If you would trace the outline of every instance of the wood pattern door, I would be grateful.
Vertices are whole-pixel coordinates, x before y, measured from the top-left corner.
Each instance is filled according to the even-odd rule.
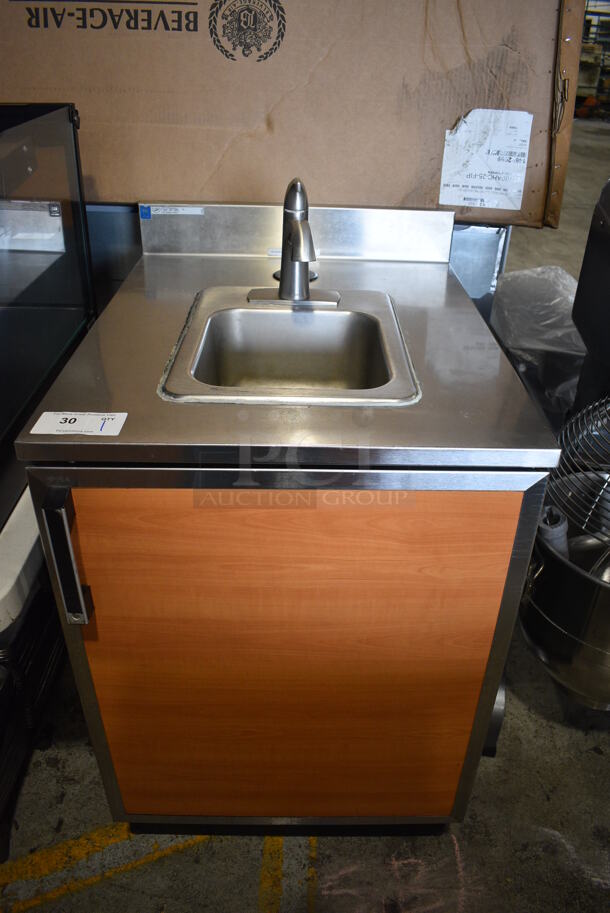
[[[82,581],[91,587],[96,612],[82,635],[124,805],[128,814],[220,816],[450,816],[486,667],[522,501],[522,492],[380,492],[145,489],[74,489],[76,520],[72,535]]]

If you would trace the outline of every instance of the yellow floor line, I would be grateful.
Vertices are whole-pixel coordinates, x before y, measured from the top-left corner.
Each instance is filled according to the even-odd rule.
[[[317,850],[317,837],[313,836],[308,839],[309,848],[307,876],[307,913],[315,913],[317,888],[317,872],[316,868]]]
[[[13,903],[8,909],[8,913],[21,913],[62,897],[69,894],[73,894],[83,891],[115,876],[133,871],[143,866],[183,851],[210,840],[208,835],[201,835],[179,843],[175,843],[161,849],[156,850],[142,857],[90,877],[78,880],[72,880],[44,894]]]
[[[117,823],[90,831],[78,838],[66,841],[54,847],[37,851],[27,856],[0,865],[0,888],[18,881],[38,879],[65,869],[111,845],[130,839],[129,825],[125,823]]]
[[[282,881],[283,877],[283,837],[264,837],[260,875],[258,909],[259,913],[279,913],[283,887]]]

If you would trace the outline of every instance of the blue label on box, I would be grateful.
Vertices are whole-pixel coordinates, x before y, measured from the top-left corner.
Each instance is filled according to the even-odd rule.
[[[140,215],[141,220],[151,220],[151,206],[140,205],[139,209]]]

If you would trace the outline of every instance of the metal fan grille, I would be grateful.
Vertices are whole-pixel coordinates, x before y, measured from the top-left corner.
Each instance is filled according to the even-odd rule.
[[[606,544],[610,544],[610,398],[604,398],[584,409],[565,425],[560,435],[561,457],[557,467],[551,474],[548,490],[549,499],[565,514],[574,526],[591,534]]]

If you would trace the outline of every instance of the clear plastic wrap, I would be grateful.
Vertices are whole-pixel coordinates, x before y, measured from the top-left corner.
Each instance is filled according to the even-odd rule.
[[[539,396],[544,409],[561,418],[565,416],[573,404],[580,372],[586,349],[571,316],[577,281],[559,266],[545,266],[526,270],[504,273],[499,278],[493,302],[490,322],[492,327],[518,369]]]

